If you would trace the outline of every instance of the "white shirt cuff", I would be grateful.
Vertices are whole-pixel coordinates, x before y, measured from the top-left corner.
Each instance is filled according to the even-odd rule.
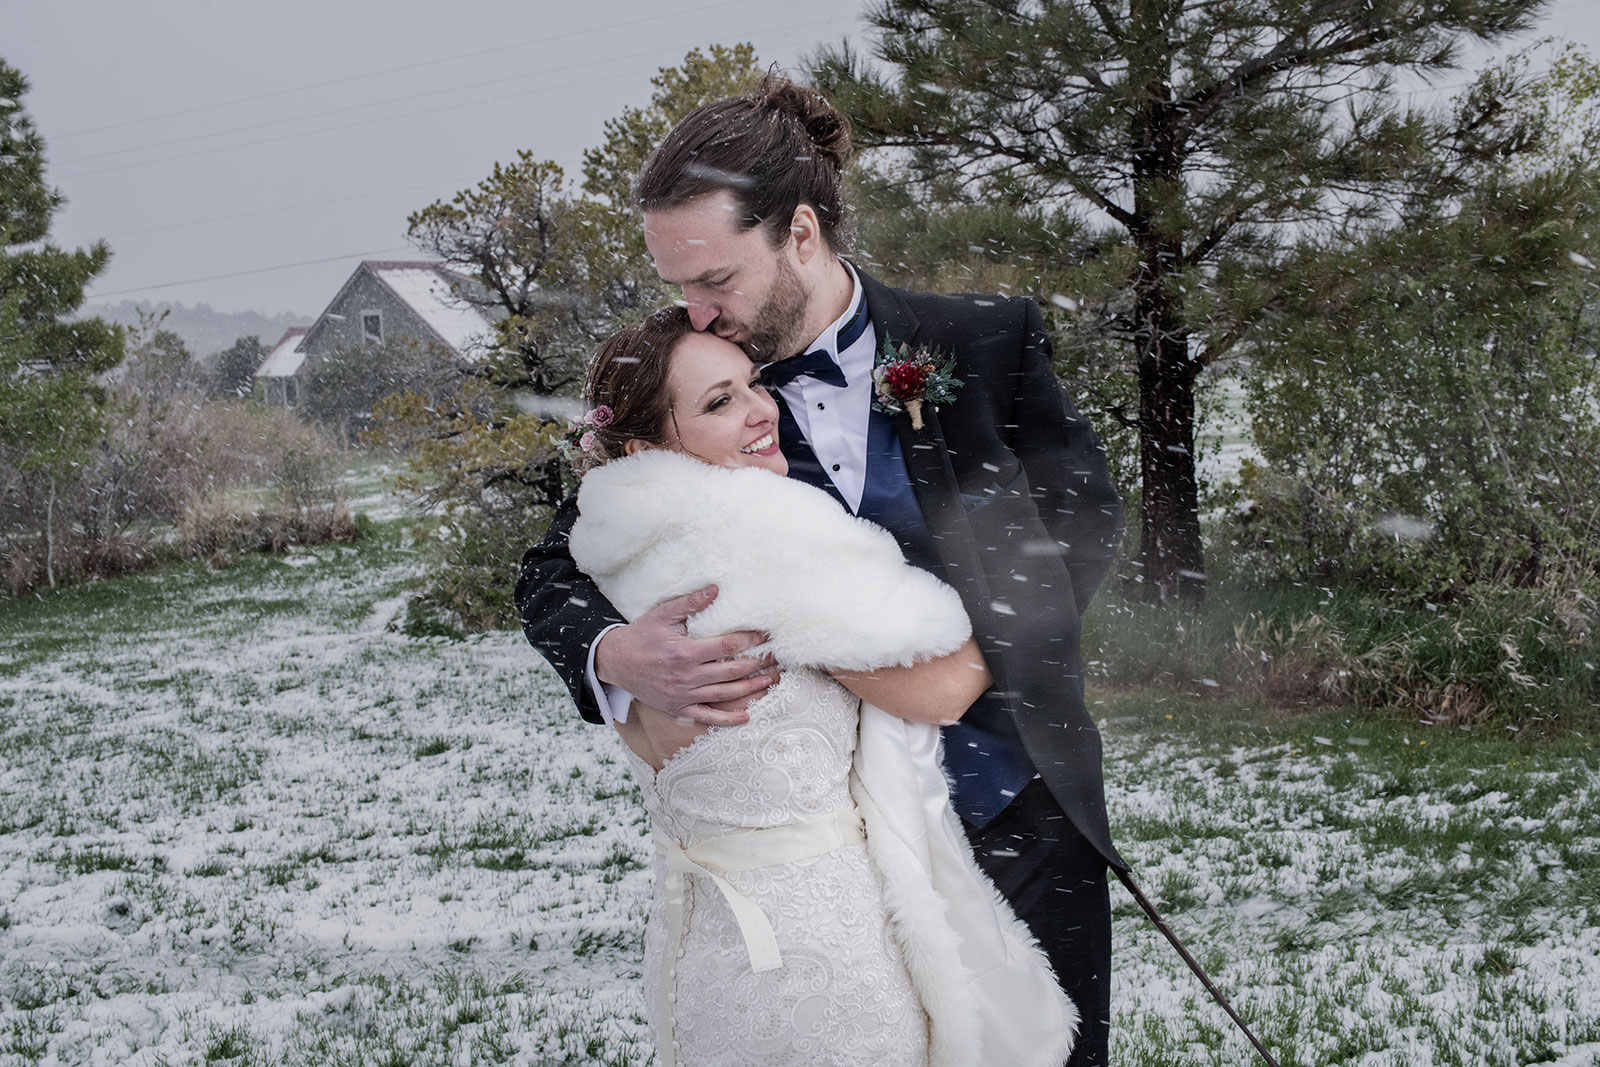
[[[605,635],[622,624],[612,624],[601,631],[589,648],[586,665],[586,680],[596,700],[603,719],[607,724],[627,722],[632,696],[627,690],[601,682],[598,678],[595,668],[595,656],[597,648]]]

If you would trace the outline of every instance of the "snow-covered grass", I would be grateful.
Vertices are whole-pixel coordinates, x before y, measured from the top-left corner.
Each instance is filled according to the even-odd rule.
[[[421,561],[398,522],[367,543],[244,561],[220,573],[187,565],[0,607],[0,1064],[645,1064],[653,1059],[638,978],[648,886],[646,827],[613,737],[576,719],[558,682],[515,633],[457,642],[409,639],[392,628]],[[1323,716],[1276,720],[1215,700],[1099,693],[1117,835],[1146,888],[1286,1064],[1588,1064],[1600,1061],[1600,759],[1585,740],[1534,744]],[[1249,1051],[1150,925],[1116,887],[1115,1062],[1121,1065],[1247,1064]]]
[[[1108,800],[1121,847],[1150,895],[1165,901],[1181,934],[1284,1064],[1448,1065],[1592,1064],[1600,1061],[1600,755],[1587,739],[1534,743],[1333,715],[1264,719],[1262,712],[1157,696],[1108,698]],[[1253,1054],[1123,896],[1118,907],[1117,989],[1122,1063],[1245,1064]]]
[[[565,713],[563,690],[515,633],[458,643],[410,640],[389,630],[419,560],[394,538],[389,543],[255,559],[218,574],[191,566],[0,606],[6,657],[0,672],[0,1063],[644,1063],[649,1048],[635,981],[647,893],[640,808],[610,740]]]
[[[402,473],[409,473],[404,460],[379,449],[365,451],[352,451],[348,456],[349,463],[341,477],[349,510],[354,514],[363,514],[376,522],[391,522],[416,513],[416,508],[393,492],[393,480]]]

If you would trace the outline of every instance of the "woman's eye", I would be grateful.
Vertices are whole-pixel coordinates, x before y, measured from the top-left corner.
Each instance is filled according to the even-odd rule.
[[[714,411],[718,410],[727,404],[731,398],[725,395],[712,400],[707,406],[707,411]]]

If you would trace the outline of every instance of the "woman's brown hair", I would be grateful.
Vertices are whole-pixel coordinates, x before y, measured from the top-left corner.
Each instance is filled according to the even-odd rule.
[[[609,409],[610,418],[603,426],[592,422],[585,426],[594,436],[589,449],[575,449],[571,458],[575,470],[580,474],[626,454],[627,442],[635,439],[663,447],[668,443],[667,425],[671,416],[671,399],[668,381],[673,350],[693,329],[686,309],[675,306],[658,310],[639,323],[615,333],[602,344],[589,365],[583,389],[584,400],[591,413],[600,406]]]

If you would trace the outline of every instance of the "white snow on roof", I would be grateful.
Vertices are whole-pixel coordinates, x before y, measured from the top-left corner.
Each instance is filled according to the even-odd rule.
[[[373,271],[396,295],[407,304],[458,353],[469,356],[484,347],[490,335],[492,324],[479,309],[452,294],[448,277],[435,267],[418,265],[374,267]]]
[[[288,330],[272,349],[255,372],[255,377],[292,377],[297,373],[305,359],[305,353],[296,350],[308,332],[308,327],[293,327]]]

